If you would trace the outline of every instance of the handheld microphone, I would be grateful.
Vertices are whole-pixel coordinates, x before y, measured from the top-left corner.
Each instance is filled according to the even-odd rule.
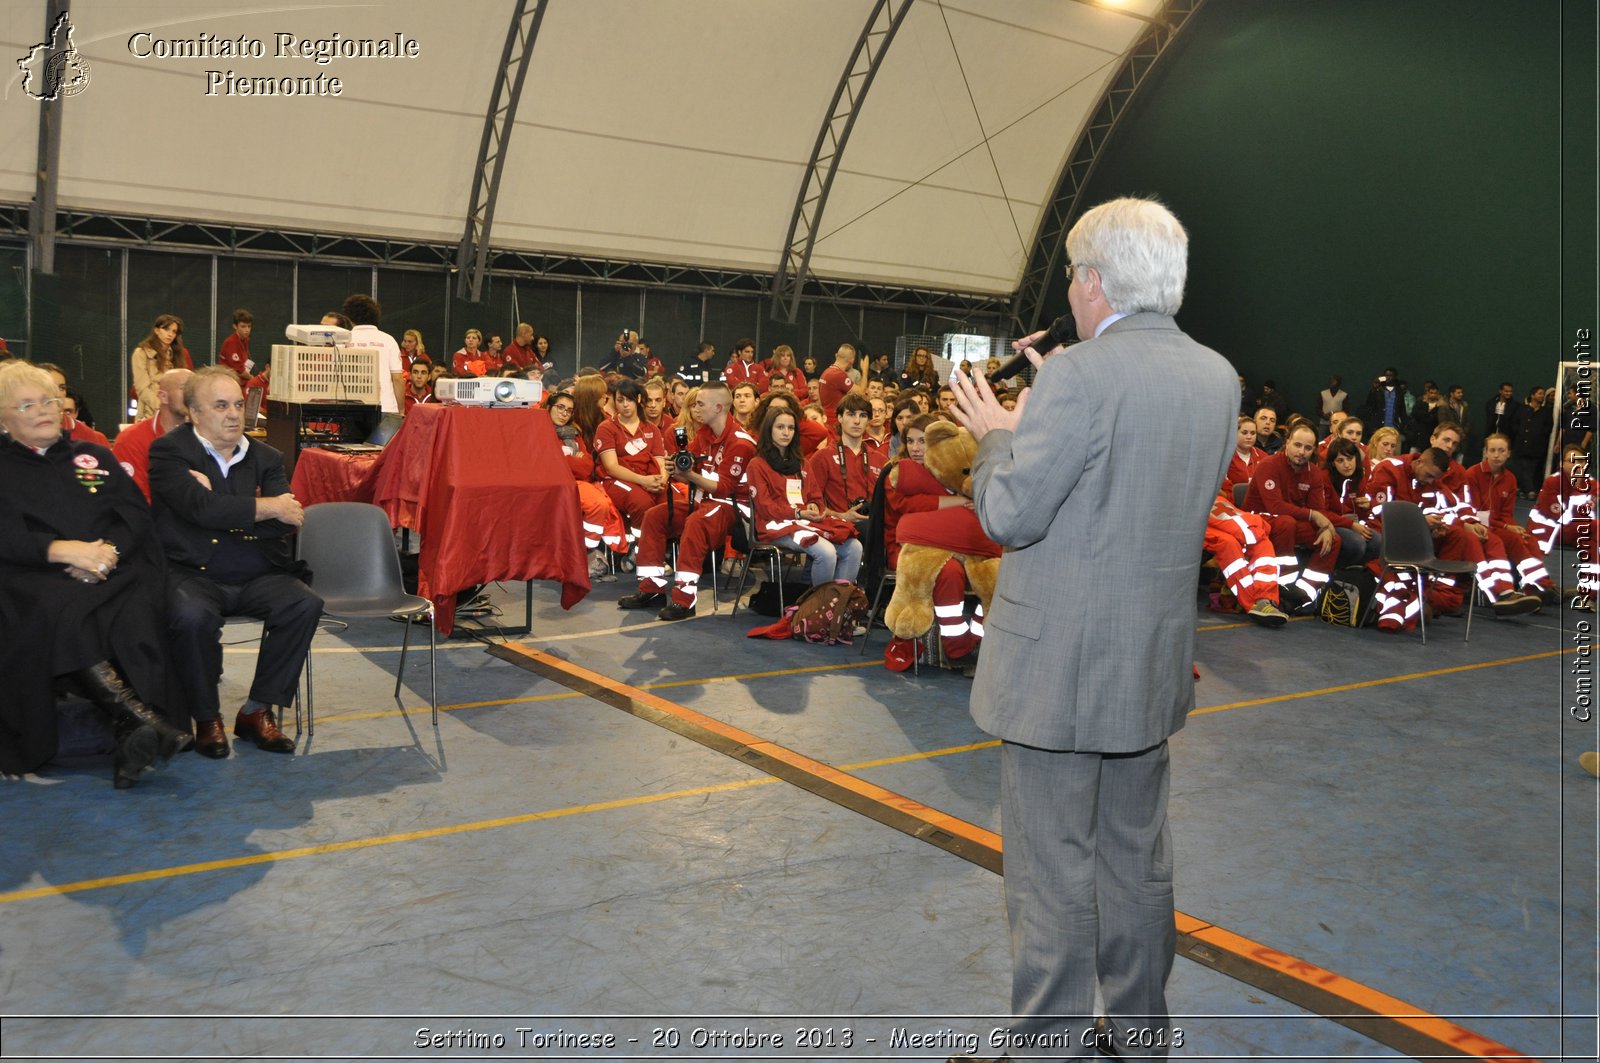
[[[1016,375],[1031,364],[1026,351],[1014,355],[999,366],[992,373],[986,374],[986,379],[991,383],[1003,381]]]
[[[1072,342],[1077,338],[1072,317],[1068,314],[1055,319],[1042,337],[1031,346],[1043,355],[1059,346]],[[986,375],[991,382],[1005,380],[1016,375],[1031,364],[1024,349],[1003,363],[991,374]]]

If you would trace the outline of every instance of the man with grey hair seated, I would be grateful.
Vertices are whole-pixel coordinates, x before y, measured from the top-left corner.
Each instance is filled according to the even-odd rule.
[[[169,658],[197,729],[196,751],[214,759],[228,756],[229,746],[221,720],[218,686],[222,670],[221,627],[226,616],[247,615],[264,621],[265,629],[249,696],[235,718],[234,735],[268,752],[293,753],[294,741],[280,731],[272,707],[291,704],[324,603],[303,580],[308,574],[289,546],[289,536],[305,521],[302,507],[290,492],[281,454],[263,442],[244,437],[243,396],[235,373],[215,365],[195,372],[184,387],[190,422],[160,436],[150,447],[150,474],[156,530],[168,558]]]

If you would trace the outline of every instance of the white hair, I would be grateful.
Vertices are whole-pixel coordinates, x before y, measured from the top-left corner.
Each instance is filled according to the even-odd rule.
[[[9,403],[13,398],[16,391],[24,387],[31,386],[38,388],[44,392],[47,398],[57,397],[57,386],[53,377],[45,370],[27,361],[19,359],[0,365],[0,403]]]
[[[1167,208],[1155,200],[1120,198],[1099,205],[1086,212],[1073,226],[1066,239],[1067,253],[1074,266],[1091,266],[1099,273],[1106,302],[1117,313],[1152,311],[1172,317],[1180,307],[1186,278],[1188,236],[1180,223]]]

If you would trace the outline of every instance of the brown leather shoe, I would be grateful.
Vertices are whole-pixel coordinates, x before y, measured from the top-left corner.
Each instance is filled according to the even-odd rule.
[[[294,740],[285,735],[278,726],[270,706],[248,714],[241,710],[235,719],[234,734],[237,738],[251,740],[261,750],[278,753],[293,753],[295,746]]]
[[[223,759],[228,757],[230,750],[224,727],[220,719],[196,721],[196,737],[193,749],[202,755],[212,759]]]

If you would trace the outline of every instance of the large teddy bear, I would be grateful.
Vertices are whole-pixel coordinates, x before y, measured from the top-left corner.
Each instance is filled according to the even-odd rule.
[[[934,623],[934,586],[946,564],[954,558],[965,570],[966,582],[978,597],[984,614],[988,612],[1001,563],[1001,548],[985,535],[973,510],[965,507],[950,507],[906,514],[899,522],[896,535],[900,548],[893,595],[884,615],[887,625],[898,639],[917,639]],[[972,497],[971,466],[977,451],[977,443],[966,429],[941,420],[927,427],[924,466],[945,489],[954,494]]]

